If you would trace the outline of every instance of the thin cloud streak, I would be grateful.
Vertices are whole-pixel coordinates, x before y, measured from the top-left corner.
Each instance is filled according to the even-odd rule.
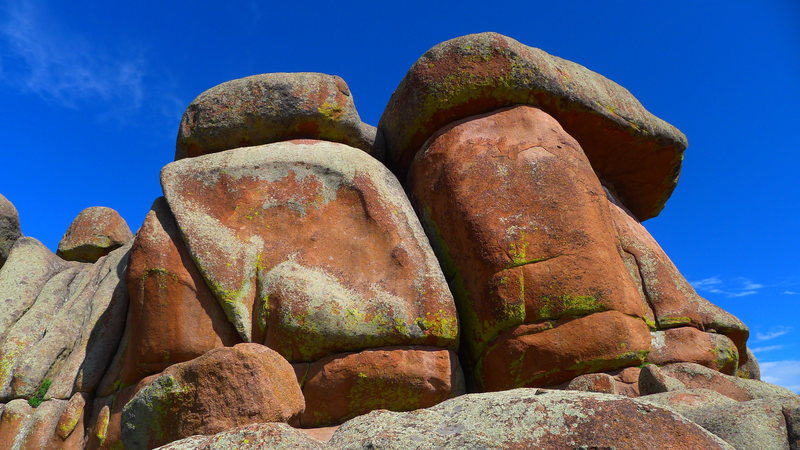
[[[735,298],[748,296],[758,294],[760,289],[766,287],[763,284],[754,282],[747,278],[737,278],[736,281],[741,286],[735,287],[731,287],[718,276],[714,276],[696,281],[690,283],[695,289],[702,292],[726,296],[729,298]]]
[[[79,34],[61,29],[46,16],[45,10],[29,1],[16,3],[7,9],[6,16],[0,27],[0,36],[2,48],[2,82],[12,88],[37,95],[46,101],[68,108],[78,108],[85,103],[98,101],[113,102],[115,108],[137,109],[141,106],[144,94],[145,63],[143,57],[135,53],[116,58],[99,46]]]
[[[765,341],[771,340],[784,335],[788,334],[792,329],[791,327],[780,327],[772,331],[764,333],[756,333],[755,340],[760,342]]]
[[[751,351],[755,353],[762,353],[777,350],[783,349],[785,347],[782,345],[775,345],[771,346],[755,347],[751,348]]]

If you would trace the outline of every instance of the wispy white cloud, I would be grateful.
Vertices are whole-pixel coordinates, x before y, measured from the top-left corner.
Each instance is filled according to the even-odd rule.
[[[784,293],[782,294],[787,295],[800,295],[800,292],[788,290],[786,290],[782,292]]]
[[[759,363],[761,374],[761,380],[785,387],[797,393],[800,393],[800,360],[779,360],[781,361],[763,362]]]
[[[782,326],[776,328],[771,331],[763,333],[760,332],[755,334],[755,340],[760,342],[774,339],[781,336],[785,335],[793,329],[790,327],[786,327]]]
[[[754,347],[750,349],[755,353],[762,353],[777,350],[783,349],[785,347],[782,345],[773,345],[771,346]]]
[[[0,56],[2,71],[2,82],[12,88],[37,95],[45,100],[70,108],[77,108],[88,102],[102,102],[111,103],[115,109],[125,108],[130,109],[137,108],[141,105],[144,93],[145,62],[140,52],[124,48],[124,54],[114,54],[99,42],[91,40],[75,30],[64,29],[58,21],[48,15],[46,9],[31,1],[21,1],[8,4],[0,26]]]
[[[708,293],[722,295],[731,298],[750,296],[758,293],[765,285],[753,281],[747,278],[740,277],[735,279],[733,283],[723,281],[719,276],[713,276],[690,283],[696,290]]]

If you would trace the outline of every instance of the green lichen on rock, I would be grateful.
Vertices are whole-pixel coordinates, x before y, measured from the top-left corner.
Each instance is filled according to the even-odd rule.
[[[43,402],[48,391],[52,383],[52,380],[45,378],[32,397],[28,401],[29,405],[34,408],[38,407]]]
[[[127,449],[149,448],[151,438],[163,439],[165,433],[164,426],[171,414],[175,414],[175,408],[180,405],[183,398],[192,393],[192,388],[188,385],[183,385],[171,375],[167,374],[159,377],[141,390],[123,407],[122,416],[122,442]]]

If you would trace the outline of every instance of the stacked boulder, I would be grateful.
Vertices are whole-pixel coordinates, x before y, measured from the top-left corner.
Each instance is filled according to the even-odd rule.
[[[649,113],[626,89],[589,70],[493,32],[455,38],[431,48],[409,71],[390,100],[377,129],[361,122],[347,84],[339,77],[314,73],[264,74],[226,82],[203,93],[189,105],[180,123],[174,162],[161,169],[163,196],[156,199],[134,238],[119,214],[107,208],[89,208],[78,215],[54,254],[35,239],[21,236],[16,209],[0,195],[0,448],[266,448],[594,447],[800,448],[800,399],[789,391],[759,381],[758,364],[746,346],[749,330],[736,318],[698,296],[640,222],[658,214],[676,185],[686,139],[678,130]]]

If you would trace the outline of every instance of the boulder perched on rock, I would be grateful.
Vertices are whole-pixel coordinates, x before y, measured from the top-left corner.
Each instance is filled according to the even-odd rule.
[[[602,186],[580,146],[552,117],[535,107],[519,106],[469,118],[440,130],[417,155],[409,171],[409,184],[416,208],[449,279],[463,319],[464,342],[475,367],[476,384],[487,390],[558,384],[583,373],[639,365],[650,348],[649,330],[645,320],[645,305],[629,275],[617,247],[617,237],[610,218]],[[564,345],[564,339],[575,344]]]
[[[408,449],[441,448],[453,449],[462,448],[675,448],[732,449],[722,440],[676,413],[647,403],[623,397],[604,394],[567,391],[548,391],[533,389],[517,389],[503,392],[464,395],[427,409],[403,413],[376,411],[352,420],[340,426],[328,443],[333,448],[401,448]]]
[[[414,157],[426,140],[444,126],[473,115],[487,113],[500,108],[520,104],[534,105],[555,118],[567,132],[579,142],[600,177],[613,186],[628,207],[641,220],[653,217],[659,213],[676,185],[687,138],[680,131],[648,112],[627,90],[610,80],[579,65],[548,54],[496,33],[481,33],[456,38],[439,44],[429,50],[413,65],[392,96],[380,121],[376,147],[377,155],[384,154],[388,163],[399,176],[404,176]]]
[[[59,243],[57,254],[65,260],[93,263],[103,256],[129,242],[133,236],[130,229],[125,221],[115,210],[105,207],[89,207],[80,212],[70,225]]]
[[[59,258],[34,239],[25,237],[17,241],[6,264],[0,271],[0,292],[5,300],[0,317],[0,401],[37,396],[44,398],[68,399],[77,392],[91,393],[100,381],[118,345],[123,331],[128,304],[128,299],[123,277],[126,267],[130,245],[117,249],[93,264],[70,263]]]
[[[348,86],[341,77],[317,73],[270,73],[229,81],[205,91],[190,104],[182,118],[177,139],[176,160],[235,148],[266,144],[294,139],[315,139],[337,142],[371,152],[375,134],[375,128],[361,122]]]
[[[167,165],[161,173],[164,193],[193,261],[244,342],[260,342],[278,351],[291,362],[308,362],[336,353],[393,345],[417,345],[455,348],[458,328],[455,305],[434,255],[400,185],[385,167],[365,153],[347,145],[321,141],[275,143],[186,159]]]
[[[127,449],[150,448],[197,434],[212,434],[256,422],[297,422],[304,408],[303,396],[291,365],[274,351],[260,344],[239,344],[231,348],[213,349],[197,359],[171,366],[147,383],[124,407],[122,413],[122,442]]]
[[[0,193],[0,269],[8,257],[12,247],[18,238],[21,237],[20,225],[18,213],[13,204],[4,196]]]

